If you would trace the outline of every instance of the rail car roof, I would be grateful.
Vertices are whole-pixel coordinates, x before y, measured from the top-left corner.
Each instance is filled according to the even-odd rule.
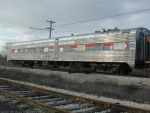
[[[141,27],[139,28],[135,28],[127,29],[123,29],[119,30],[121,29],[118,30],[106,32],[91,33],[81,34],[73,35],[60,37],[56,37],[51,39],[42,39],[40,40],[26,41],[14,43],[7,43],[10,45],[17,46],[18,45],[31,44],[32,43],[33,44],[40,43],[49,42],[53,42],[57,39],[62,40],[60,41],[64,40],[71,39],[69,40],[76,38],[74,37],[79,38],[80,38],[84,36],[85,37],[89,37],[97,35],[103,35],[115,33],[130,32],[134,32],[138,29],[149,31],[147,28]]]

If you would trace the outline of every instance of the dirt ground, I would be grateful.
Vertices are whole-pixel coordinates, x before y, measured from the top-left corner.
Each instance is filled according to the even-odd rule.
[[[79,74],[81,73],[75,74],[70,74],[66,72],[58,72],[41,69],[34,69],[16,68],[0,66],[0,77],[9,78],[9,79],[18,80],[22,81],[35,83],[41,85],[51,86],[51,87],[64,89],[74,91],[101,96],[107,97],[124,100],[133,101],[140,103],[145,103],[150,104],[150,79],[148,78],[142,78],[130,77],[132,78],[128,77],[110,76],[110,75],[106,77],[106,75],[88,74]]]

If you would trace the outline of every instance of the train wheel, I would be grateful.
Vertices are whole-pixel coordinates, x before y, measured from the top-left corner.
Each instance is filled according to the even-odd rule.
[[[126,64],[122,64],[120,65],[118,70],[119,74],[124,75],[128,74],[130,71],[131,73],[131,71],[130,67]]]

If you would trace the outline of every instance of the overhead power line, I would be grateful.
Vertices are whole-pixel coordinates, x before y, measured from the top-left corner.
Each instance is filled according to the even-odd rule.
[[[100,17],[91,19],[83,20],[69,23],[57,25],[53,26],[55,27],[59,27],[71,25],[75,24],[86,23],[88,22],[100,20],[113,18],[121,16],[131,15],[132,14],[145,12],[150,11],[150,7],[149,9],[146,9],[138,10],[130,12],[126,12],[122,13],[109,16]]]
[[[30,29],[37,30],[38,31],[42,30],[46,31],[50,31],[45,28],[40,28],[34,27],[30,27]]]
[[[54,30],[52,27],[52,24],[56,23],[52,20],[48,21],[49,20],[45,21],[48,22],[50,26],[51,27],[43,28],[31,27],[30,26],[31,29],[40,30],[49,31],[49,39],[51,39],[51,34],[53,29]]]
[[[100,20],[113,18],[123,16],[129,15],[133,14],[146,12],[150,11],[150,8],[146,9],[142,9],[134,11],[128,12],[126,12],[122,13],[109,16],[99,17],[91,19],[77,21],[69,23],[55,25],[54,27],[61,27],[75,24],[86,23],[88,22]],[[29,34],[35,32],[43,30],[46,31],[50,31],[45,28],[42,29],[40,28],[29,27],[36,30],[28,32],[21,34],[24,35]],[[16,36],[18,36],[17,34]],[[21,36],[20,34],[19,36]]]

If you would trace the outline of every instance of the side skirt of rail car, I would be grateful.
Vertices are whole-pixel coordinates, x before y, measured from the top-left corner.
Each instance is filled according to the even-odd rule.
[[[130,67],[127,63],[117,62],[83,62],[67,61],[11,61],[14,65],[18,65],[34,67],[44,67],[44,66],[48,67],[52,69],[57,69],[66,70],[70,72],[75,72],[92,73],[96,72],[109,73],[126,74],[132,71]]]

